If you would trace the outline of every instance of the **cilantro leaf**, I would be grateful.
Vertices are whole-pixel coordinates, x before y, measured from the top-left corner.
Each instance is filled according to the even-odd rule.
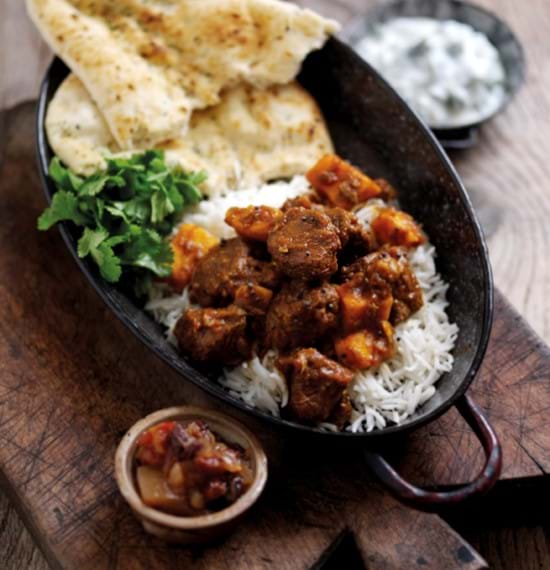
[[[129,223],[130,223],[130,221],[125,211],[124,207],[120,207],[119,205],[115,204],[111,204],[106,206],[105,205],[105,210],[109,213],[114,217],[121,218],[124,222]]]
[[[78,253],[79,257],[83,258],[90,254],[100,269],[101,276],[108,281],[113,283],[118,281],[122,272],[120,258],[114,254],[113,246],[120,242],[116,241],[114,238],[108,239],[109,235],[105,229],[92,230],[86,227],[84,232],[78,243]]]
[[[119,158],[113,158],[107,160],[108,168],[108,173],[113,174],[119,170],[128,171],[145,172],[145,165],[136,163],[131,159]]]
[[[113,249],[106,243],[102,243],[97,249],[91,252],[92,257],[99,267],[102,276],[107,282],[114,283],[118,282],[122,274],[121,261],[119,257],[115,255]]]
[[[99,247],[108,237],[108,232],[104,229],[92,230],[88,228],[85,228],[84,232],[78,243],[78,253],[79,257],[83,258]]]
[[[38,230],[46,230],[50,228],[55,224],[61,221],[71,221],[80,227],[85,224],[87,220],[84,214],[80,211],[78,199],[75,195],[67,191],[59,190],[53,197],[51,204],[42,214],[38,220]]]
[[[82,258],[91,257],[105,280],[116,284],[125,273],[140,295],[152,282],[153,277],[167,277],[172,273],[173,253],[168,238],[184,207],[203,199],[199,187],[206,178],[205,173],[188,173],[178,168],[171,168],[166,164],[164,151],[159,150],[150,150],[129,156],[114,156],[106,159],[106,169],[85,178],[79,176],[63,165],[58,157],[54,157],[49,168],[49,174],[57,188],[51,204],[39,218],[38,227],[44,231],[60,221],[70,221],[83,228],[78,244],[78,255]]]
[[[111,247],[112,247],[128,242],[131,238],[131,237],[130,233],[124,233],[126,234],[116,235],[111,237],[106,240],[105,239],[105,243]]]
[[[110,203],[111,209],[111,214],[117,216],[125,218],[130,223],[143,224],[144,226],[150,217],[150,200],[146,197],[137,197],[124,201],[113,201]]]
[[[145,230],[133,228],[134,236],[129,242],[126,247],[122,259],[123,264],[147,269],[159,277],[169,277],[172,271],[173,253],[170,244],[165,240],[154,230]]]
[[[59,189],[70,191],[78,190],[83,183],[83,179],[76,175],[71,171],[62,165],[62,164],[58,157],[55,157],[50,164],[49,171],[49,175],[54,181]]]
[[[153,224],[159,223],[163,220],[170,214],[174,212],[175,208],[166,192],[162,190],[157,190],[151,198],[151,220]]]
[[[95,196],[101,192],[102,192],[106,184],[110,179],[109,175],[97,174],[90,177],[80,186],[79,191],[80,196]]]

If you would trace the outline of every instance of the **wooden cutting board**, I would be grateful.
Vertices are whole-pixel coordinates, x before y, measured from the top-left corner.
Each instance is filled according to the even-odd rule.
[[[308,568],[328,558],[335,545],[351,532],[367,568],[485,568],[483,559],[439,517],[413,511],[394,501],[368,474],[359,448],[321,448],[299,440],[291,440],[210,398],[171,371],[136,340],[100,301],[75,265],[57,232],[40,233],[35,230],[37,216],[45,205],[35,166],[33,104],[20,106],[3,117],[0,210],[0,467],[4,486],[53,567],[82,570],[112,569],[217,568]],[[266,446],[270,461],[270,480],[264,495],[246,523],[224,543],[202,550],[171,547],[146,536],[119,496],[113,478],[113,453],[122,434],[139,418],[156,409],[185,402],[222,409],[251,426]],[[496,320],[489,352],[482,372],[471,391],[488,413],[504,444],[504,479],[540,478],[550,470],[550,423],[546,417],[550,406],[550,352],[497,292]],[[387,450],[393,461],[418,484],[459,483],[474,475],[482,459],[481,449],[457,414],[453,411]]]

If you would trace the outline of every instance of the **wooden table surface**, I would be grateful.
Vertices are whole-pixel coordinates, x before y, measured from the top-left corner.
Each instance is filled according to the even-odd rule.
[[[488,237],[496,284],[545,341],[550,342],[550,265],[547,251],[550,240],[550,185],[546,182],[550,171],[550,46],[550,2],[543,0],[520,2],[516,0],[475,0],[480,4],[495,11],[510,23],[525,47],[528,63],[528,75],[525,87],[507,111],[483,129],[479,145],[474,149],[451,156],[464,180],[478,211]],[[0,5],[0,110],[6,111],[23,101],[34,99],[44,70],[51,56],[26,18],[23,0],[1,0]],[[509,520],[466,526],[459,520],[453,521],[462,533],[495,568],[534,569],[547,567],[550,548],[550,527],[548,519],[526,516],[515,523]],[[0,558],[5,569],[45,569],[47,565],[5,497],[0,494]],[[373,5],[373,0],[306,0],[301,2],[345,23],[351,19],[358,8]],[[2,158],[2,140],[0,136],[0,162]],[[0,134],[2,130],[2,114],[0,114]]]

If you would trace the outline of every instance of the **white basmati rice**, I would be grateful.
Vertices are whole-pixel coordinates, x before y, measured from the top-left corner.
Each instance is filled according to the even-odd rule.
[[[449,371],[454,363],[452,353],[458,332],[458,327],[450,322],[445,311],[447,306],[446,297],[447,286],[435,270],[435,248],[427,243],[411,251],[410,262],[422,288],[425,304],[418,312],[396,327],[397,350],[393,358],[383,363],[378,369],[361,371],[357,373],[350,388],[353,410],[351,424],[348,429],[353,432],[370,431],[376,428],[381,429],[389,423],[399,424],[415,412],[418,407],[434,395],[436,390],[434,385],[443,373]]]
[[[450,322],[445,311],[447,286],[435,269],[435,248],[427,243],[411,251],[409,259],[423,292],[424,306],[407,320],[396,327],[396,355],[377,368],[361,371],[356,374],[349,389],[353,407],[351,422],[347,429],[353,432],[370,431],[383,428],[389,424],[400,424],[436,393],[435,384],[444,372],[449,371],[453,365],[452,351],[458,334],[458,327]],[[229,392],[251,405],[276,416],[288,401],[288,389],[284,378],[275,366],[276,351],[269,351],[261,360],[257,355],[249,361],[231,369],[226,369],[219,381]],[[225,213],[231,206],[260,205],[281,206],[285,200],[308,191],[309,186],[305,178],[300,176],[287,183],[282,182],[266,185],[258,189],[242,190],[201,203],[185,216],[183,221],[199,225],[221,238],[231,238],[235,233],[224,222]],[[181,295],[173,295],[165,285],[156,285],[152,291],[146,308],[158,322],[166,326],[168,339],[174,344],[173,329],[181,314],[191,306],[186,289]],[[370,224],[383,202],[374,200],[354,212],[365,225]],[[320,424],[324,429],[336,429],[332,424]]]

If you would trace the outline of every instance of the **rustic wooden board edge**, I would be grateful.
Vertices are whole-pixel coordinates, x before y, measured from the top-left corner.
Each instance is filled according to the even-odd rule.
[[[0,487],[7,497],[9,501],[36,545],[44,557],[49,566],[54,570],[63,570],[63,569],[48,542],[44,540],[38,524],[29,508],[27,508],[25,500],[18,492],[16,488],[9,480],[1,468],[0,470]]]
[[[507,0],[476,0],[487,8],[495,10],[497,5],[502,17],[510,21],[524,42],[528,52],[531,72],[528,87],[505,115],[483,130],[481,146],[460,157],[459,169],[479,193],[481,205],[487,206],[493,217],[495,210],[499,219],[488,220],[498,227],[491,248],[498,259],[496,274],[497,280],[504,284],[504,290],[540,331],[549,332],[549,320],[539,308],[546,305],[543,287],[535,287],[528,299],[523,297],[523,292],[533,277],[541,283],[550,271],[550,264],[538,264],[547,247],[547,235],[543,234],[544,217],[539,201],[548,196],[545,180],[545,163],[548,146],[544,100],[547,82],[537,72],[546,60],[550,45],[545,40],[547,34],[543,14],[548,12],[545,0],[538,0],[526,10],[524,4]],[[542,534],[540,543],[536,543],[533,532],[524,529],[520,532],[489,531],[484,549],[499,567],[532,568],[538,559],[535,549],[547,549],[549,539]],[[375,0],[304,0],[309,7],[324,9],[325,13],[342,19],[353,16],[353,9],[365,11]],[[16,19],[7,17],[12,26],[11,30],[23,45],[27,45],[25,34],[28,27],[21,27]],[[513,209],[517,202],[516,189],[520,185],[531,197],[519,212]],[[10,570],[20,569],[16,558],[4,559],[2,555],[6,550],[0,549],[0,558]],[[521,265],[526,270],[516,274],[517,254],[526,251],[526,258]],[[11,63],[21,69],[21,54],[12,53]],[[35,69],[32,49],[26,49],[24,55],[31,60],[30,68]],[[10,2],[19,9],[20,0],[6,0],[9,17]],[[33,95],[37,92],[36,82],[25,92]],[[547,565],[540,564],[535,567],[550,567],[550,560],[546,557]],[[25,66],[25,77],[29,77],[29,66]],[[0,2],[0,14],[5,5]],[[8,72],[4,77],[12,77]],[[11,45],[7,36],[7,45]]]

